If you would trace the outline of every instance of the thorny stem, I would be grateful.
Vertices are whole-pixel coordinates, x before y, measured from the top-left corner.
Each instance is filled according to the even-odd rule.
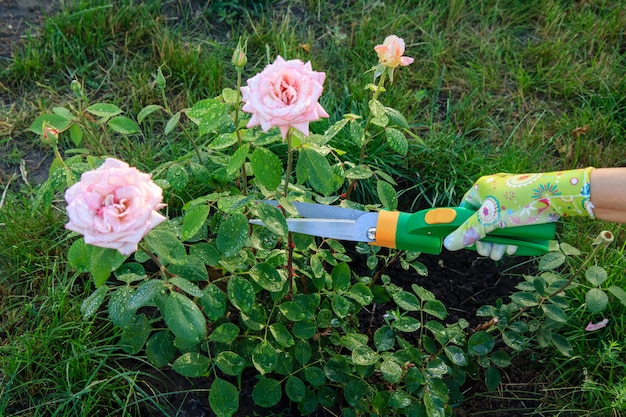
[[[241,93],[240,91],[242,79],[242,72],[241,68],[237,67],[237,82],[236,95],[235,110],[234,119],[235,129],[237,137],[238,143],[238,147],[241,148],[243,142],[242,139],[242,135],[238,125],[239,125],[239,107],[241,99]],[[241,167],[240,173],[241,179],[241,187],[243,195],[247,195],[247,175],[244,162]]]
[[[161,263],[159,258],[143,244],[139,242],[138,246],[157,266],[165,282],[169,281],[168,280],[168,276],[167,271],[164,265]]]
[[[283,194],[285,198],[288,195],[289,181],[291,174],[293,162],[292,135],[291,127],[285,137],[288,149],[287,152],[287,165],[285,174],[284,189]],[[293,278],[295,275],[293,264],[293,252],[295,245],[293,241],[293,237],[291,232],[288,232],[287,237],[287,253],[288,257],[287,262],[288,279],[290,283],[291,294],[293,294]]]
[[[367,131],[371,125],[372,117],[372,113],[371,110],[368,114],[367,120],[364,129],[364,135],[363,140],[360,151],[359,161],[359,165],[361,165],[365,159],[368,142],[367,137]],[[387,73],[387,69],[381,75],[377,86],[374,92],[371,100],[377,100],[383,88],[385,80]],[[345,198],[348,200],[353,190],[356,189],[356,182],[358,180],[354,179],[346,191]]]
[[[368,285],[373,286],[376,282],[382,275],[392,264],[398,260],[400,256],[405,252],[403,251],[397,251],[395,255],[389,260],[385,263],[385,265],[378,270],[377,271],[373,277],[371,283]]]

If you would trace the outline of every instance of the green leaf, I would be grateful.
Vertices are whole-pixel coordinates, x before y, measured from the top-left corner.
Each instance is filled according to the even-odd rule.
[[[440,320],[444,320],[447,316],[447,311],[443,303],[437,300],[428,300],[424,305],[423,310],[424,312],[440,319]]]
[[[104,301],[109,289],[106,285],[102,285],[95,290],[91,295],[82,302],[80,308],[83,320],[87,320],[94,316]]]
[[[380,366],[380,370],[383,377],[387,382],[394,384],[398,383],[401,379],[403,374],[403,370],[401,366],[395,361],[390,359],[385,359]]]
[[[392,323],[393,328],[405,333],[411,333],[417,331],[421,326],[421,322],[415,318],[407,316],[404,316],[399,318]]]
[[[612,294],[625,306],[626,306],[626,292],[622,288],[615,285],[611,285],[607,290]]]
[[[608,304],[608,296],[603,290],[596,288],[592,288],[586,293],[585,297],[585,301],[588,310],[592,313],[599,313],[603,311],[607,308]]]
[[[287,236],[288,232],[288,226],[284,215],[281,210],[267,203],[261,203],[256,206],[258,218],[263,222],[263,225],[273,232],[281,236]]]
[[[572,354],[573,349],[568,339],[561,335],[553,332],[552,337],[552,342],[559,352],[565,356],[570,357]]]
[[[333,125],[328,128],[324,134],[326,141],[330,140],[334,137],[345,127],[348,122],[350,122],[350,120],[351,119],[343,118],[334,123]]]
[[[511,358],[509,354],[504,350],[497,350],[499,351],[494,351],[490,356],[489,358],[493,364],[501,368],[504,368],[510,366],[511,362]]]
[[[331,274],[333,283],[333,290],[343,292],[348,290],[350,286],[350,282],[351,274],[349,265],[346,263],[341,263],[334,267]]]
[[[196,304],[184,295],[176,292],[171,292],[167,298],[163,306],[163,317],[169,329],[178,339],[187,344],[196,344],[200,342],[205,338],[207,333],[206,322],[202,313]]]
[[[175,276],[169,279],[169,283],[177,287],[189,295],[193,297],[203,297],[204,293],[200,288],[186,279],[178,276]]]
[[[51,127],[59,131],[63,131],[69,127],[72,121],[62,116],[55,114],[46,114],[37,117],[32,123],[29,130],[39,135],[43,135],[44,131],[44,126]]]
[[[219,135],[209,144],[209,148],[217,150],[225,149],[230,147],[234,145],[238,142],[238,138],[236,132],[232,132],[228,133],[224,133]]]
[[[313,188],[318,192],[324,194],[328,194],[332,192],[334,188],[334,184],[332,170],[326,158],[315,150],[308,148],[303,148],[300,152],[296,166],[296,170],[299,182],[303,183],[307,180]]]
[[[253,389],[252,397],[255,404],[266,408],[272,407],[278,403],[282,397],[281,382],[270,378],[261,377]]]
[[[72,141],[72,142],[77,148],[82,142],[83,136],[83,132],[80,126],[80,125],[73,123],[69,128],[70,137]]]
[[[148,248],[160,256],[161,260],[167,264],[184,264],[187,258],[185,248],[180,240],[179,240],[173,227],[170,223],[166,221],[153,229],[143,238]]]
[[[369,101],[369,107],[371,114],[371,122],[376,125],[382,127],[388,126],[389,119],[385,111],[385,107],[377,100],[373,99]]]
[[[566,323],[568,319],[567,314],[559,307],[553,304],[542,304],[541,308],[546,316],[547,317],[552,320],[561,323]]]
[[[404,115],[397,110],[393,108],[389,107],[385,107],[385,111],[387,115],[394,124],[400,127],[405,129],[409,129],[411,127],[410,126]]]
[[[340,383],[347,381],[349,379],[351,370],[347,359],[339,355],[335,355],[330,358],[324,365],[324,373],[327,379],[333,382]]]
[[[174,343],[174,338],[171,332],[167,331],[159,331],[150,336],[146,344],[146,355],[148,359],[154,366],[159,367],[167,365],[174,357],[176,350]]]
[[[263,262],[255,265],[249,272],[251,279],[263,288],[271,292],[280,292],[287,281],[287,277],[279,272],[276,268],[267,263]]]
[[[296,376],[290,376],[287,380],[285,384],[285,392],[288,398],[292,401],[297,403],[302,401],[305,397],[306,389],[304,382]]]
[[[395,333],[391,327],[387,326],[381,326],[375,331],[374,336],[374,344],[378,352],[387,351],[392,349],[395,345],[396,340]]]
[[[315,387],[319,387],[325,384],[326,378],[323,370],[316,366],[310,366],[305,368],[304,372],[304,376],[306,380],[310,384]]]
[[[559,244],[561,250],[565,255],[570,256],[577,256],[581,255],[581,254],[580,250],[565,242],[563,242]]]
[[[167,122],[164,129],[164,135],[166,136],[170,134],[174,129],[177,125],[179,121],[181,116],[181,112],[177,112],[170,117]]]
[[[109,118],[117,115],[122,113],[122,110],[114,104],[104,103],[96,103],[84,109],[88,112],[96,116],[105,118]]]
[[[143,281],[147,277],[144,266],[140,264],[135,262],[126,262],[118,268],[114,272],[117,279],[128,284],[138,281]]]
[[[215,329],[212,332],[209,336],[209,340],[220,343],[228,344],[232,342],[236,339],[240,332],[240,330],[238,326],[232,323],[223,323]]]
[[[248,220],[246,216],[239,213],[235,213],[224,220],[220,225],[216,242],[217,248],[227,257],[236,255],[245,245],[248,238],[249,228]]]
[[[538,266],[539,270],[545,271],[548,270],[554,270],[560,266],[564,263],[566,258],[565,255],[559,252],[549,252],[541,257]]]
[[[295,322],[292,328],[292,332],[295,337],[300,339],[307,340],[312,338],[317,332],[317,328],[316,324],[314,320],[304,320]]]
[[[490,334],[484,331],[478,331],[470,336],[468,340],[468,349],[470,352],[480,356],[488,354],[492,350],[495,345],[495,341],[494,337]]]
[[[230,351],[222,351],[216,356],[215,361],[216,366],[223,372],[228,375],[232,376],[236,376],[241,374],[245,368],[246,364],[244,358],[234,352]]]
[[[524,350],[526,344],[524,339],[519,333],[512,331],[506,331],[502,333],[502,339],[506,345],[510,347],[515,350],[520,351]]]
[[[344,318],[348,316],[350,312],[352,306],[349,300],[342,296],[343,295],[335,294],[331,296],[331,303],[332,309],[337,316],[341,318]]]
[[[430,390],[425,391],[423,400],[427,415],[427,417],[445,417],[446,414],[444,408],[444,403],[439,399],[435,397],[431,394]]]
[[[499,371],[496,367],[490,366],[485,373],[485,384],[489,391],[495,391],[500,384],[501,380],[501,376]]]
[[[211,359],[199,353],[193,352],[187,352],[176,359],[172,365],[172,369],[181,375],[188,377],[200,377],[206,375],[211,364]]]
[[[344,176],[347,179],[352,179],[356,180],[369,178],[374,174],[369,167],[365,165],[359,165],[349,169],[345,171]]]
[[[301,365],[306,365],[309,361],[312,355],[312,349],[310,345],[307,341],[301,340],[296,344],[294,351],[295,358]]]
[[[240,314],[241,321],[247,328],[255,331],[259,331],[266,327],[267,321],[267,311],[264,305],[259,304],[255,304],[247,311]]]
[[[189,181],[189,176],[185,168],[178,164],[174,164],[168,168],[166,174],[166,178],[169,183],[175,190],[180,191],[185,189]]]
[[[408,151],[408,142],[404,134],[399,130],[394,128],[386,127],[385,130],[385,137],[388,143],[392,150],[401,155],[406,155]]]
[[[208,284],[203,290],[204,295],[199,301],[204,313],[210,321],[214,321],[221,317],[225,314],[227,304],[225,295],[220,288],[213,284]]]
[[[130,325],[136,316],[136,310],[129,307],[128,302],[134,291],[131,287],[127,286],[121,287],[111,293],[108,305],[109,318],[114,325],[121,327]]]
[[[147,281],[142,282],[132,294],[129,299],[127,304],[129,308],[136,310],[143,306],[148,304],[153,301],[155,297],[163,291],[165,287],[164,281],[159,279],[152,279]]]
[[[205,223],[208,217],[210,211],[210,207],[206,204],[202,204],[193,207],[186,212],[183,218],[183,222],[181,228],[181,237],[184,242],[194,236],[201,228]]]
[[[153,329],[152,328],[148,319],[144,314],[141,314],[136,316],[130,324],[124,327],[119,342],[125,352],[132,355],[137,354],[143,347]]]
[[[355,364],[364,366],[371,365],[375,364],[379,359],[380,355],[367,345],[358,345],[352,352],[352,360]]]
[[[349,292],[344,295],[348,296],[358,302],[361,306],[365,306],[370,304],[373,301],[374,297],[371,290],[369,286],[364,283],[360,282],[352,286]]]
[[[270,326],[270,331],[272,335],[276,341],[280,346],[284,348],[288,348],[295,345],[295,341],[287,328],[284,324],[280,323],[275,323]]]
[[[211,266],[217,266],[221,258],[221,254],[213,244],[205,242],[197,242],[192,245],[189,250],[189,254],[192,258],[196,258],[201,260],[205,264]]]
[[[191,281],[208,281],[208,274],[206,266],[202,260],[193,256],[185,256],[184,261],[182,264],[169,265],[167,270],[171,273],[179,276]]]
[[[137,119],[138,123],[142,123],[145,118],[151,114],[158,110],[164,110],[163,106],[157,105],[148,105],[143,108],[140,111],[137,116]]]
[[[217,131],[232,124],[229,114],[230,106],[216,99],[210,98],[196,102],[187,112],[187,114],[199,127],[199,135],[205,135]]]
[[[255,293],[254,288],[250,282],[242,277],[234,276],[229,279],[227,286],[227,293],[229,301],[237,308],[242,311],[245,312],[249,311],[255,303]]]
[[[391,210],[396,210],[398,203],[398,199],[397,194],[393,186],[385,181],[380,181],[380,179],[377,183],[377,194],[384,208]]]
[[[129,135],[130,134],[135,134],[140,132],[140,129],[137,123],[133,120],[125,116],[115,116],[109,120],[107,124],[109,128],[118,133]]]
[[[239,392],[235,386],[229,382],[218,377],[216,377],[209,390],[209,404],[213,412],[219,417],[231,417],[239,408]]]
[[[94,281],[96,288],[104,284],[109,278],[112,272],[118,268],[124,261],[127,257],[114,249],[104,248],[94,246],[91,252],[91,256],[89,268],[89,271]]]
[[[73,268],[80,273],[88,272],[90,267],[91,261],[91,257],[94,246],[86,244],[84,241],[84,238],[81,238],[74,241],[70,247],[67,254],[69,266]]]
[[[290,321],[295,322],[300,321],[306,319],[306,314],[304,310],[298,303],[291,301],[282,302],[278,307],[281,313]]]
[[[403,391],[398,389],[391,392],[388,402],[388,405],[393,408],[399,408],[403,409],[409,407],[412,402],[411,396]]]
[[[227,167],[227,171],[229,175],[231,175],[239,171],[242,166],[245,162],[250,149],[250,145],[251,144],[247,143],[240,146],[233,154],[230,159]]]
[[[393,293],[391,296],[394,301],[399,307],[407,311],[419,311],[421,307],[418,298],[413,294],[403,290]]]
[[[460,366],[467,366],[467,359],[462,349],[453,345],[444,347],[444,351],[449,360],[455,365]]]
[[[539,304],[536,294],[532,293],[524,292],[518,292],[510,295],[511,300],[517,304],[522,307],[530,307],[535,306]]]
[[[587,268],[585,272],[585,276],[588,282],[595,286],[599,286],[607,280],[608,276],[607,271],[602,267],[594,265]]]

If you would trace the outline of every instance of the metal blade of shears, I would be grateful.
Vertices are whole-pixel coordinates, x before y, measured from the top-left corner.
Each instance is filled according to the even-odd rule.
[[[287,218],[286,220],[290,231],[310,235],[341,240],[367,242],[371,242],[375,241],[375,231],[378,220],[378,213],[340,207],[316,204],[312,203],[294,202],[293,204],[301,218]],[[262,222],[253,219],[250,222],[254,224],[262,224]],[[268,204],[277,205],[277,203],[272,201],[267,201]]]

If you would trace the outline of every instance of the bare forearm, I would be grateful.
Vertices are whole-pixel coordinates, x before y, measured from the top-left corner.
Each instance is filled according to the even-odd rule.
[[[598,168],[592,171],[590,177],[590,188],[591,200],[595,207],[593,210],[595,216],[599,219],[613,222],[626,223],[626,167],[622,168]]]

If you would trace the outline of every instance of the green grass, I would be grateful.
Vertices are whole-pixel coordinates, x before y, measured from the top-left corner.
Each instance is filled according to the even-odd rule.
[[[400,186],[402,206],[456,205],[463,193],[479,175],[503,171],[524,172],[589,166],[626,166],[626,71],[624,33],[626,18],[621,1],[566,2],[553,0],[405,1],[388,2],[311,0],[271,1],[264,7],[250,1],[245,14],[240,2],[210,2],[202,6],[173,1],[146,1],[139,7],[132,0],[77,2],[46,21],[38,36],[32,36],[0,72],[0,163],[14,165],[34,151],[48,151],[27,128],[35,117],[57,106],[75,104],[69,82],[75,79],[83,83],[89,102],[110,101],[134,116],[144,105],[162,102],[154,81],[159,66],[167,79],[166,97],[174,112],[234,85],[237,76],[229,61],[239,36],[248,38],[248,62],[243,79],[259,71],[277,55],[312,61],[314,69],[328,73],[322,102],[332,119],[312,126],[313,131],[321,131],[346,112],[363,113],[369,97],[362,85],[372,79],[368,71],[376,60],[372,47],[392,32],[404,38],[415,64],[399,70],[380,100],[404,113],[416,138],[406,159],[392,158],[382,149],[373,148],[369,162],[393,170]],[[60,200],[54,210],[29,213],[33,189],[18,177],[13,179],[0,211],[0,415],[58,415],[86,415],[97,410],[105,416],[151,396],[145,392],[127,392],[142,375],[124,368],[122,354],[112,346],[116,336],[108,326],[80,320],[79,306],[91,288],[68,270],[64,259],[68,244]],[[575,313],[570,335],[577,351],[570,360],[555,361],[545,377],[551,384],[545,409],[557,416],[559,409],[592,415],[596,402],[611,416],[624,408],[624,322],[617,319],[625,313],[623,306],[612,303],[610,316],[616,318],[608,336],[600,338],[581,331],[588,317],[582,311]],[[103,141],[109,153],[147,170],[193,150],[179,132],[162,136],[163,120],[148,118],[143,125],[144,135]],[[625,287],[622,235],[613,224],[573,220],[562,225],[559,238],[584,249],[604,227],[617,233],[617,245],[608,251],[601,265],[617,265],[610,282]],[[335,146],[352,152],[356,147],[338,138]],[[6,189],[10,176],[0,176],[0,193]],[[373,190],[362,189],[358,198],[369,200]],[[65,141],[60,146],[68,150],[72,143]]]

